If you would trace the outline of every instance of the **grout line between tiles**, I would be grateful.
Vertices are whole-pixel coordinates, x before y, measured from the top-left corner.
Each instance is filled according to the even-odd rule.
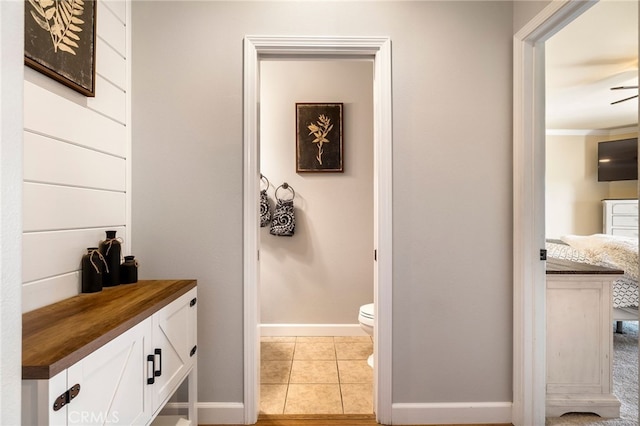
[[[341,410],[343,415],[344,413],[344,401],[342,389],[342,384],[340,376],[340,372],[338,362],[338,357],[335,339],[336,338],[332,337],[334,353],[335,357],[335,365],[338,377],[338,384],[340,396]]]
[[[293,365],[297,348],[297,344],[303,342],[299,342],[299,336],[295,336],[294,346],[292,355],[290,360],[289,371],[286,386],[285,398],[282,410],[282,414],[285,415],[287,409],[287,405],[289,401],[289,394],[293,369]],[[339,367],[337,350],[335,338],[332,335],[331,340],[333,343],[333,350],[335,357],[335,366],[338,377],[338,387],[340,395],[341,411],[343,415],[345,412],[345,403],[343,393],[343,385]]]

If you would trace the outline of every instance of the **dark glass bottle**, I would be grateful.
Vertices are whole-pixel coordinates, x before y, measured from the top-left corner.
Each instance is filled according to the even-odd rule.
[[[106,261],[107,269],[104,276],[103,282],[103,286],[106,287],[116,286],[120,284],[120,274],[121,252],[121,243],[116,237],[116,230],[106,230],[106,240],[100,243],[100,251]]]
[[[133,255],[129,255],[124,257],[124,261],[120,269],[120,279],[122,284],[126,284],[135,283],[138,281],[138,263]]]
[[[97,247],[87,248],[87,253],[82,258],[82,292],[87,293],[100,292],[103,287],[103,280],[105,269],[105,264],[104,259]]]

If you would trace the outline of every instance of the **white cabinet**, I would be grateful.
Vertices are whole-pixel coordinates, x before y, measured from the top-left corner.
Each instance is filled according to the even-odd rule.
[[[638,236],[638,199],[619,199],[615,200],[611,199],[609,200],[603,200],[603,233],[614,235],[636,237]]]
[[[556,417],[569,412],[592,412],[604,417],[619,417],[620,403],[613,393],[612,370],[613,349],[611,288],[613,280],[623,272],[594,266],[556,259],[547,261],[546,308],[546,416]]]
[[[152,316],[153,342],[152,347],[155,370],[152,397],[152,405],[154,412],[163,407],[181,383],[188,372],[192,369],[197,351],[196,338],[196,298],[195,289],[181,297],[157,313]]]
[[[145,389],[141,384],[145,379],[147,369],[144,360],[150,346],[151,326],[151,319],[147,319],[114,339],[48,380],[23,380],[22,387],[22,422],[26,425],[101,425],[105,424],[144,425],[151,419],[151,406],[145,400]]]
[[[116,298],[132,296],[127,302],[136,305],[135,310],[123,309],[126,314],[111,311],[92,299],[106,296],[80,295],[78,300],[50,308],[55,312],[77,312],[78,319],[72,315],[54,315],[50,321],[45,316],[51,313],[45,309],[40,316],[32,315],[27,318],[28,341],[56,329],[56,323],[77,327],[76,332],[62,333],[48,345],[50,352],[61,352],[66,349],[65,334],[70,346],[78,346],[77,350],[51,358],[38,365],[37,357],[32,355],[40,350],[27,345],[27,363],[23,355],[22,416],[24,425],[149,425],[161,412],[166,403],[184,381],[188,380],[189,424],[198,425],[195,407],[197,363],[196,346],[197,311],[196,286],[192,288],[179,287],[183,294],[169,302],[162,301],[173,287],[169,285],[163,288],[143,283],[106,294]],[[93,332],[85,317],[87,303],[101,315],[96,315],[96,322],[109,324],[96,338],[87,341],[86,336]],[[118,327],[128,327],[132,319],[136,324],[121,332]],[[146,289],[151,293],[149,298],[144,293]],[[56,373],[49,378],[47,371]]]

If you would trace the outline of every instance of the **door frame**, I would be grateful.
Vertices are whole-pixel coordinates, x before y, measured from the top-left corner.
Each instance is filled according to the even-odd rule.
[[[391,40],[387,37],[326,37],[304,36],[246,36],[244,40],[243,99],[243,275],[244,345],[244,424],[254,424],[257,420],[259,409],[260,359],[259,274],[259,208],[258,199],[260,176],[259,161],[259,63],[261,58],[272,56],[298,58],[368,58],[374,61],[373,101],[374,127],[374,247],[376,251],[376,260],[374,264],[374,409],[378,423],[391,424],[392,404],[392,165],[392,101],[391,78]]]
[[[514,36],[514,106],[513,165],[514,169],[513,194],[513,233],[514,296],[513,367],[513,408],[512,421],[515,426],[545,424],[546,350],[546,292],[544,284],[546,280],[545,262],[540,260],[539,250],[545,248],[545,87],[544,42],[596,3],[599,0],[554,0]]]

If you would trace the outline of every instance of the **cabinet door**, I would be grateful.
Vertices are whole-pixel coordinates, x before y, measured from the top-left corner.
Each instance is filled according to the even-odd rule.
[[[196,289],[193,289],[153,315],[152,346],[152,352],[156,360],[156,374],[153,392],[153,411],[160,409],[176,390],[193,366],[194,357],[191,350],[195,348],[195,326],[196,306],[194,302],[196,297]]]
[[[128,425],[142,425],[147,423],[151,416],[151,408],[148,401],[145,401],[145,386],[147,375],[146,355],[150,348],[151,319],[150,317],[103,346],[72,366],[67,371],[67,382],[70,387],[77,383],[81,386],[79,394],[67,407],[68,424],[97,425],[111,424]]]
[[[64,405],[56,410],[53,409],[53,405],[57,398],[65,393],[69,388],[67,385],[67,371],[64,370],[48,380],[22,380],[22,424],[36,426],[46,425],[57,426],[67,426],[67,417],[68,405]]]

